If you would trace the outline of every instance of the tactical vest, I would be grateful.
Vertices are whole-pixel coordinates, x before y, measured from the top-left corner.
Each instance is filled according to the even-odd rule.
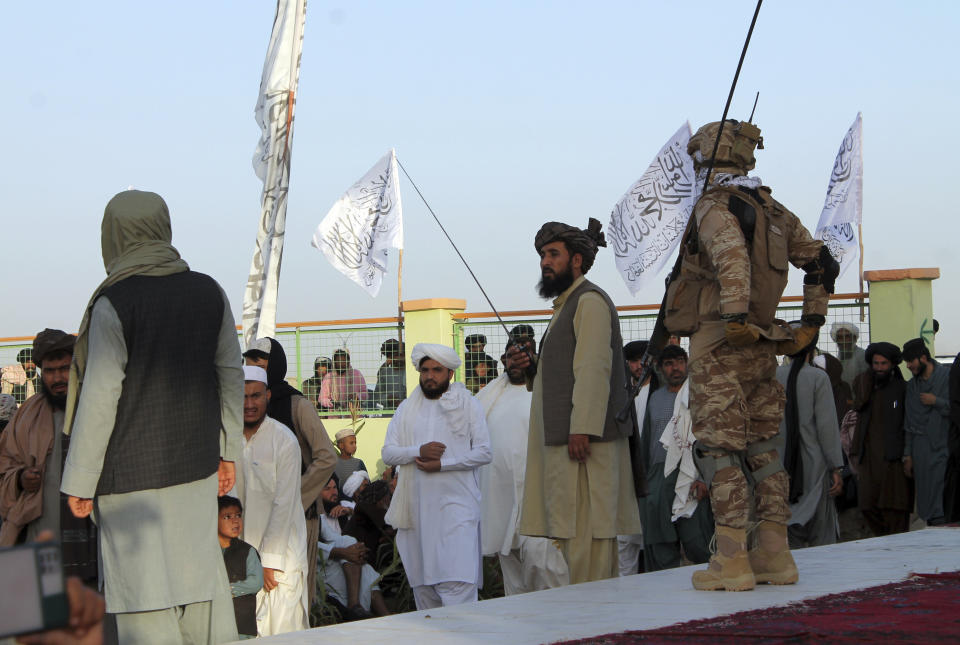
[[[246,579],[248,573],[246,568],[248,554],[253,547],[242,540],[232,538],[228,547],[223,550],[223,555],[229,583],[239,582]],[[257,636],[256,609],[256,593],[233,597],[234,608],[238,634]]]
[[[585,280],[570,293],[560,312],[541,341],[538,369],[538,375],[542,382],[543,410],[545,445],[566,445],[569,439],[574,382],[573,361],[576,344],[573,322],[579,299],[584,294],[592,291],[600,295],[609,307],[611,320],[610,343],[612,354],[612,363],[610,375],[610,389],[602,437],[591,436],[591,440],[608,441],[628,437],[632,434],[632,423],[629,419],[619,422],[616,417],[625,406],[627,399],[622,340],[616,308],[605,292],[591,282]]]
[[[221,410],[215,359],[225,304],[221,291],[213,279],[203,274],[188,271],[160,277],[133,276],[108,287],[103,293],[115,310],[122,326],[127,359],[114,425],[106,451],[102,470],[96,493],[100,495],[167,487],[204,479],[218,470],[220,452]]]
[[[763,187],[759,190],[725,186],[711,188],[701,198],[694,210],[696,220],[690,224],[696,228],[682,251],[680,274],[672,279],[667,290],[665,324],[670,333],[682,336],[691,336],[699,329],[701,321],[720,320],[720,289],[716,269],[699,246],[696,227],[711,208],[723,207],[736,216],[743,231],[750,259],[750,294],[747,321],[765,330],[774,323],[777,307],[788,280],[788,241],[796,217],[770,196],[769,189]],[[712,201],[712,205],[705,204],[705,200]]]

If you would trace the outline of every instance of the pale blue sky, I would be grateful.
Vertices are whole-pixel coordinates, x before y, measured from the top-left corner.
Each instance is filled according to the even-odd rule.
[[[688,118],[694,128],[720,117],[754,2],[323,2],[308,2],[278,319],[284,321],[394,315],[396,308],[395,277],[389,275],[376,301],[332,268],[310,244],[313,229],[338,196],[393,146],[501,309],[543,308],[532,288],[538,276],[532,236],[545,220],[560,220],[583,226],[590,215],[607,224],[610,210],[668,137]],[[0,110],[7,145],[0,166],[5,198],[2,260],[4,315],[0,336],[29,335],[47,326],[75,330],[88,296],[103,277],[98,228],[106,201],[129,185],[159,192],[171,207],[175,244],[194,269],[211,274],[225,287],[238,314],[256,231],[261,187],[249,163],[259,134],[252,116],[275,3],[225,0],[201,2],[10,2],[3,10],[3,42],[7,88]],[[864,213],[865,269],[940,266],[943,277],[935,283],[935,313],[943,325],[937,353],[960,350],[960,306],[953,294],[958,270],[955,159],[960,151],[957,46],[960,6],[953,2],[766,2],[760,16],[730,116],[747,118],[756,90],[761,92],[756,118],[768,148],[758,153],[757,173],[810,229],[816,225],[837,147],[859,110],[864,118]],[[402,183],[405,223],[404,298],[463,297],[474,312],[489,308],[407,182]],[[612,250],[602,250],[591,276],[621,304],[658,302],[662,293],[654,286],[633,300],[615,272]],[[838,290],[855,291],[857,277],[849,271]],[[800,293],[797,275],[787,293]]]

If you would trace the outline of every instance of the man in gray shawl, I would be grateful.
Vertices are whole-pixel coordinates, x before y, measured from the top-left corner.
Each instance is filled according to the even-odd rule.
[[[950,412],[949,384],[950,368],[933,359],[923,339],[917,338],[907,342],[903,347],[902,358],[913,376],[906,384],[905,407],[904,467],[906,475],[915,477],[918,514],[930,525],[944,524],[944,485],[949,454]]]
[[[237,632],[228,580],[217,537],[217,498],[234,485],[234,463],[240,451],[244,379],[236,330],[226,295],[211,277],[191,271],[172,245],[168,207],[158,194],[130,190],[116,195],[106,206],[102,226],[102,251],[107,277],[92,296],[82,320],[74,351],[63,432],[72,434],[61,486],[75,517],[94,514],[99,528],[102,575],[107,611],[114,616],[119,643],[216,643],[236,640]]]
[[[839,522],[834,498],[842,491],[842,478],[843,456],[832,386],[828,374],[811,363],[816,353],[817,339],[791,356],[791,361],[777,368],[777,379],[786,391],[785,410],[777,440],[779,445],[778,449],[790,478],[789,499],[791,514],[788,527],[789,547],[793,549],[837,543],[839,535]]]

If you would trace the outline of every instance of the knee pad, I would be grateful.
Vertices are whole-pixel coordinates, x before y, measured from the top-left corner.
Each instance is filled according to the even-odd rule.
[[[709,488],[716,473],[724,468],[735,467],[747,472],[744,466],[742,452],[704,446],[698,440],[693,447],[693,454],[695,463],[703,481]]]
[[[748,477],[752,482],[754,486],[768,477],[785,470],[777,452],[777,446],[773,437],[759,441],[749,445],[746,452],[748,468],[745,471]],[[768,452],[773,453],[774,459],[769,463],[756,469],[751,468],[748,459]]]

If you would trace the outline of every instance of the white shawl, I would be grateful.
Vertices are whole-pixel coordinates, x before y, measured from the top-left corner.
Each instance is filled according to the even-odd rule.
[[[675,521],[679,518],[692,516],[699,501],[691,497],[690,490],[693,483],[700,477],[693,458],[693,446],[695,439],[692,430],[692,419],[689,409],[689,378],[683,385],[676,398],[673,415],[662,435],[660,440],[667,452],[664,468],[664,477],[668,476],[679,466],[680,471],[676,482],[671,521]]]
[[[412,463],[398,465],[397,485],[384,520],[395,529],[413,529],[413,519],[410,501],[413,494],[413,482],[417,465]],[[455,434],[466,433],[468,429],[467,418],[467,405],[472,396],[462,383],[451,382],[447,391],[440,397],[439,402],[451,430]],[[421,389],[418,385],[402,404],[403,415],[397,431],[397,444],[407,447],[415,444],[415,431],[420,410],[425,399]]]

